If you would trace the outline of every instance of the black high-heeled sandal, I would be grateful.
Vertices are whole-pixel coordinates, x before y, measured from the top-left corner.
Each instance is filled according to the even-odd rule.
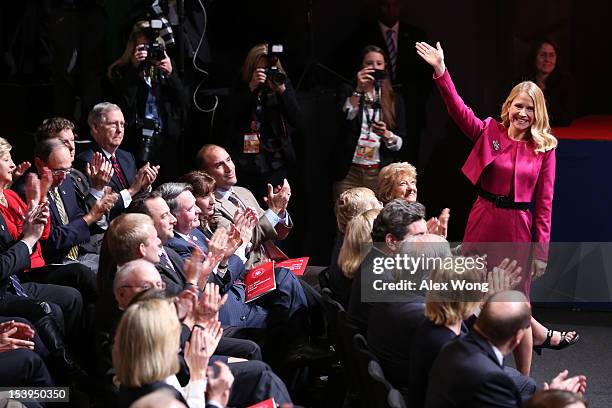
[[[570,332],[564,331],[560,332],[560,342],[556,345],[551,345],[551,340],[555,330],[549,329],[545,340],[542,344],[533,346],[534,351],[539,355],[543,354],[542,353],[542,349],[562,350],[578,342],[580,337],[577,331],[574,336],[570,341],[566,340],[566,335]]]

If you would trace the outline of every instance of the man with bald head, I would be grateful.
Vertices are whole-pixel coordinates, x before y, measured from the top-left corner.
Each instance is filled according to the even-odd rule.
[[[287,209],[291,193],[289,183],[285,179],[283,185],[274,187],[268,184],[268,195],[264,198],[269,208],[265,211],[261,208],[251,191],[245,188],[236,186],[237,180],[234,162],[228,152],[220,146],[209,144],[203,146],[197,154],[198,167],[214,178],[216,184],[215,189],[215,197],[216,201],[214,219],[217,226],[223,226],[229,231],[234,220],[234,216],[237,210],[254,209],[259,217],[259,222],[253,230],[250,244],[247,248],[248,255],[245,264],[247,269],[272,259],[280,259],[285,255],[276,246],[273,241],[283,240],[288,234],[293,225]]]
[[[440,352],[431,370],[425,406],[429,408],[434,407],[522,407],[521,394],[514,382],[503,367],[503,360],[521,341],[531,323],[531,311],[527,298],[519,291],[503,291],[492,295],[484,305],[473,329],[470,333],[450,343]],[[584,394],[586,387],[586,377],[578,376],[567,378],[567,371],[563,371],[551,381],[550,385],[545,384],[545,388],[565,389]]]

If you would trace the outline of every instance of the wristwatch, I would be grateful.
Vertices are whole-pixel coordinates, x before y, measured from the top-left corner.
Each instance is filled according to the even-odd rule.
[[[363,92],[358,92],[356,89],[354,92],[353,90],[352,96],[356,97],[361,98],[365,95],[364,94]]]

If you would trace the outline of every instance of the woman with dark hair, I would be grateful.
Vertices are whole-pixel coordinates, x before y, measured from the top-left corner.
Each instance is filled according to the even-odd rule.
[[[526,78],[537,84],[543,92],[546,100],[551,126],[568,126],[571,122],[574,116],[575,105],[574,96],[572,90],[572,81],[558,69],[558,63],[559,49],[556,43],[549,39],[541,39],[533,42],[527,58],[527,67]]]
[[[392,162],[395,154],[401,149],[406,131],[405,116],[403,100],[400,95],[394,92],[389,77],[388,58],[381,48],[369,44],[362,52],[362,65],[356,76],[356,87],[346,98],[342,109],[346,119],[335,151],[338,155],[335,168],[334,201],[338,198],[342,192],[355,187],[367,187],[375,191],[380,168]]]
[[[281,63],[276,45],[258,44],[249,51],[241,70],[241,79],[230,95],[230,103],[232,128],[231,150],[240,176],[241,184],[250,189],[259,201],[266,195],[268,182],[274,186],[281,185],[295,164],[295,153],[291,137],[290,126],[298,129],[301,115],[295,91],[284,68]]]

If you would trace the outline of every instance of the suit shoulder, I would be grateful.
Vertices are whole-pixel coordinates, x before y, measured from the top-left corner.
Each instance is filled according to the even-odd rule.
[[[80,153],[75,157],[75,161],[90,161],[94,154],[94,150],[91,146]]]

